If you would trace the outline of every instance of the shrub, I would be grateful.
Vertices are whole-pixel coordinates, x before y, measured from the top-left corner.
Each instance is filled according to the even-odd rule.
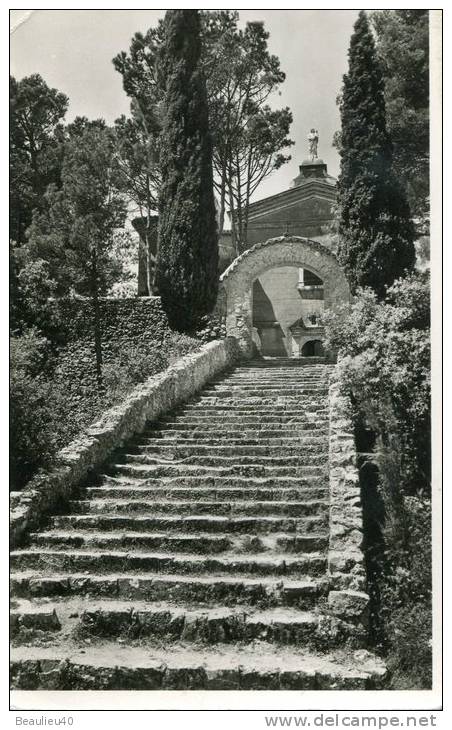
[[[50,466],[56,446],[55,400],[61,400],[61,394],[48,379],[46,374],[51,367],[52,358],[48,340],[38,334],[37,330],[32,329],[25,332],[23,336],[11,338],[10,373],[10,484],[13,489],[21,489],[24,485],[38,469]]]
[[[402,552],[396,551],[392,542],[388,539],[386,555],[389,566],[386,577],[381,580],[381,591],[382,601],[381,612],[385,629],[388,658],[388,667],[393,677],[393,689],[419,688],[426,689],[431,688],[432,666],[431,568],[431,506],[429,500],[416,497],[406,497],[402,504],[407,533],[409,538]]]
[[[327,347],[338,351],[338,364],[342,385],[352,395],[357,423],[374,433],[373,454],[365,458],[360,471],[364,516],[365,538],[364,543],[371,600],[371,627],[374,631],[373,640],[386,654],[395,689],[426,688],[431,685],[431,579],[430,434],[430,364],[429,283],[427,274],[418,273],[397,282],[388,290],[387,300],[380,302],[371,290],[360,290],[351,308],[326,315]],[[361,450],[369,451],[369,443],[361,446]]]
[[[58,357],[54,355],[51,343],[35,329],[29,329],[21,337],[13,337],[11,341],[11,489],[20,490],[40,470],[49,469],[58,450],[66,445],[105,410],[125,397],[135,385],[162,371],[177,359],[198,349],[201,341],[183,334],[171,332],[165,336],[164,342],[145,341],[141,343],[120,341],[115,347],[105,348],[105,380],[103,389],[98,388],[92,354],[92,342],[80,340],[60,349]]]
[[[430,342],[429,319],[429,279],[427,274],[418,273],[397,282],[390,288],[385,302],[378,302],[375,294],[369,289],[360,290],[349,312],[344,309],[325,315],[327,349],[337,350],[340,363],[341,378],[352,394],[359,410],[363,413],[369,425],[385,443],[390,437],[398,439],[400,448],[403,489],[414,495],[419,489],[428,493],[430,486]]]

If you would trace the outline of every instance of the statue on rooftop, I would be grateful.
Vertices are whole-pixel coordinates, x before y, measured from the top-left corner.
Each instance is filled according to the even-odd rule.
[[[318,130],[312,128],[308,134],[309,150],[309,154],[313,162],[318,156],[317,151],[318,147],[318,143],[319,139]]]

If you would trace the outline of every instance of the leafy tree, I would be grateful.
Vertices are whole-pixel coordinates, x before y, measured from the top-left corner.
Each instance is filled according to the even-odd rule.
[[[429,10],[384,10],[372,13],[371,20],[376,33],[377,49],[385,81],[385,97],[388,129],[394,145],[393,169],[396,175],[405,186],[412,213],[422,224],[428,216],[429,204]]]
[[[203,59],[208,89],[210,121],[214,137],[214,155],[215,187],[220,200],[219,222],[220,232],[223,228],[226,204],[229,204],[233,232],[238,252],[246,248],[248,217],[247,208],[251,197],[265,177],[291,159],[280,151],[294,144],[288,137],[292,116],[288,108],[274,111],[266,103],[270,95],[276,91],[285,78],[285,74],[281,71],[279,59],[269,53],[267,43],[269,35],[261,22],[248,22],[244,30],[238,28],[238,13],[234,11],[217,11],[203,13],[203,34],[205,50]]]
[[[154,219],[158,206],[158,195],[161,183],[160,167],[159,162],[159,137],[148,133],[138,113],[129,118],[122,116],[115,122],[116,160],[118,168],[118,185],[127,197],[131,204],[130,208],[139,214],[139,220],[145,224],[141,226],[140,233],[144,238],[144,248],[140,239],[140,255],[143,259],[144,267],[147,273],[145,294],[152,294],[155,290],[155,266],[156,256],[154,231],[155,227]]]
[[[198,10],[173,10],[167,12],[165,18],[165,42],[161,52],[160,67],[165,89],[163,130],[161,136],[161,158],[162,182],[159,206],[159,247],[157,263],[157,282],[163,305],[174,328],[185,332],[195,327],[201,317],[211,311],[216,301],[218,281],[218,244],[212,171],[212,147],[209,129],[206,87],[201,64],[200,20]]]
[[[48,87],[40,75],[35,74],[18,81],[13,77],[10,78],[10,234],[19,246],[25,241],[25,233],[31,222],[34,209],[41,210],[44,194],[48,185],[52,183],[59,184],[61,168],[61,150],[59,144],[62,128],[62,121],[67,110],[68,100],[66,96],[55,89]]]
[[[30,239],[26,249],[26,264],[20,278],[29,277],[32,270],[38,265],[45,268],[48,277],[54,284],[55,296],[66,296],[75,294],[91,297],[94,310],[94,334],[98,383],[102,383],[102,361],[101,328],[99,300],[122,275],[122,264],[113,255],[116,229],[123,225],[125,217],[125,204],[115,185],[114,144],[110,133],[97,127],[89,127],[66,144],[62,173],[61,190],[51,185],[46,194],[46,209],[41,213],[35,212],[30,230]]]
[[[265,177],[290,159],[281,151],[294,143],[287,137],[292,119],[289,109],[271,110],[266,101],[284,80],[285,74],[280,70],[279,59],[268,52],[268,34],[261,23],[248,23],[244,31],[238,28],[238,12],[228,11],[203,11],[200,15],[202,41],[201,60],[206,80],[209,111],[209,122],[213,140],[214,185],[219,199],[219,231],[223,231],[226,208],[230,208],[233,231],[238,250],[246,245],[247,229],[247,207],[251,196]],[[163,79],[158,71],[157,62],[164,34],[161,21],[156,28],[148,30],[145,35],[137,33],[132,40],[129,54],[122,52],[112,61],[122,76],[124,89],[131,98],[132,120],[140,127],[143,145],[150,144],[152,150],[158,152],[162,119]],[[157,153],[151,159],[141,156],[142,171],[151,171],[151,179],[159,166]]]
[[[342,95],[340,103],[341,121],[340,151],[341,155],[341,169],[338,182],[339,238],[338,257],[344,268],[353,292],[360,286],[370,286],[380,298],[384,297],[387,286],[414,267],[415,253],[413,242],[414,230],[406,197],[394,173],[392,165],[392,144],[387,130],[384,95],[384,81],[373,38],[365,12],[361,10],[350,42],[348,74],[344,76]]]

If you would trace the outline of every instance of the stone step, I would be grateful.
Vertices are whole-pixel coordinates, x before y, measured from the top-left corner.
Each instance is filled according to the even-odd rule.
[[[314,408],[318,410],[325,407],[326,396],[305,398],[298,396],[292,396],[283,394],[275,395],[269,394],[262,394],[252,396],[238,395],[234,397],[230,396],[210,395],[212,396],[205,395],[197,401],[193,401],[186,405],[183,412],[188,412],[209,407],[239,409],[250,408],[262,410],[269,409],[274,405],[276,407],[283,407],[307,411]]]
[[[257,389],[262,387],[283,389],[288,388],[293,389],[301,387],[320,387],[327,388],[329,385],[329,377],[313,374],[303,377],[295,374],[290,377],[279,376],[274,378],[243,375],[235,376],[230,376],[223,380],[218,379],[210,381],[208,388],[230,388],[232,387]]]
[[[176,516],[188,515],[253,516],[273,516],[284,515],[298,517],[326,514],[329,508],[329,500],[295,501],[247,501],[243,500],[229,501],[205,501],[201,502],[173,500],[163,501],[158,501],[154,499],[145,500],[139,498],[129,499],[106,498],[89,500],[75,500],[70,502],[70,509],[72,514],[103,514],[147,512],[156,516],[169,514]]]
[[[143,600],[150,602],[160,601],[183,602],[200,605],[223,605],[230,606],[243,605],[258,606],[263,609],[278,606],[291,606],[301,608],[312,608],[320,596],[325,595],[329,585],[325,578],[306,577],[302,579],[296,579],[283,576],[249,576],[164,574],[152,572],[127,574],[123,571],[113,574],[97,575],[89,571],[78,573],[57,573],[54,569],[50,575],[37,574],[29,570],[11,574],[10,584],[12,596],[18,598],[70,597],[81,596],[92,599],[102,597],[132,601]]]
[[[287,448],[294,447],[299,449],[304,446],[312,446],[328,444],[327,434],[316,431],[304,431],[299,433],[294,429],[287,429],[281,432],[275,431],[269,433],[257,431],[252,432],[246,431],[219,431],[208,430],[191,432],[187,431],[165,430],[155,432],[148,436],[135,439],[127,448],[130,453],[132,448],[142,448],[167,446],[174,447],[175,445],[183,447],[188,446],[217,446],[221,440],[221,448],[230,448],[234,446],[245,447],[277,448],[283,445]]]
[[[154,606],[145,603],[137,605],[127,611],[127,604],[121,602],[117,607],[105,602],[100,606],[83,612],[80,617],[81,630],[87,635],[107,637],[125,633],[127,638],[160,637],[171,641],[200,642],[209,645],[219,643],[261,641],[286,644],[297,644],[301,646],[312,646],[319,643],[319,616],[314,613],[291,608],[275,608],[264,611],[255,610],[249,613],[241,609],[225,607],[206,609],[188,609],[183,606],[176,608],[170,604],[161,604]]]
[[[318,499],[325,500],[329,498],[328,487],[301,487],[293,489],[266,489],[251,487],[234,489],[226,487],[217,489],[198,487],[152,487],[137,485],[111,486],[89,487],[83,491],[86,498],[134,499],[179,500],[191,499],[196,502],[229,500],[234,501],[244,499],[254,499],[258,501],[297,501],[304,499],[309,501]]]
[[[193,533],[182,534],[137,532],[131,530],[126,533],[73,530],[55,530],[39,533],[32,533],[30,537],[33,546],[57,548],[62,547],[66,549],[70,547],[90,549],[94,548],[119,550],[129,548],[152,550],[206,554],[226,552],[253,553],[271,551],[289,553],[297,553],[320,552],[326,549],[328,541],[326,530],[323,534],[303,535],[294,535],[282,533],[271,534],[260,537],[254,535]]]
[[[197,457],[198,463],[193,464],[185,460],[180,463],[176,462],[141,463],[115,464],[109,467],[110,475],[122,474],[126,476],[143,478],[152,477],[156,478],[161,477],[196,476],[219,476],[266,477],[270,478],[287,477],[293,477],[326,476],[325,456],[323,455],[318,465],[300,465],[298,460],[298,465],[280,466],[270,465],[272,460],[258,464],[243,463],[244,459],[238,464],[231,460],[221,460],[227,465],[213,466],[209,463],[208,457]],[[203,459],[203,463],[199,463],[199,459]]]
[[[89,603],[79,597],[62,601],[47,599],[45,603],[24,599],[15,600],[11,615],[11,634],[15,640],[24,628],[53,633],[62,630],[66,635],[71,634],[83,639],[90,637],[102,638],[123,637],[128,645],[148,637],[173,642],[177,641],[203,643],[209,645],[220,643],[262,641],[267,643],[294,644],[305,647],[322,647],[325,641],[319,628],[323,622],[317,613],[294,608],[272,608],[263,611],[252,607],[195,607],[162,602],[155,604],[139,601],[130,602],[117,600],[98,599]]]
[[[237,423],[224,424],[208,422],[204,426],[200,424],[175,421],[147,430],[135,438],[132,443],[150,438],[171,438],[175,437],[186,438],[202,438],[206,436],[221,438],[225,436],[229,438],[279,438],[290,437],[296,434],[300,437],[307,436],[320,436],[328,434],[328,423],[326,419],[321,423],[281,423],[277,424],[255,423],[244,424],[242,429],[238,427],[241,422],[237,419]]]
[[[198,475],[191,476],[187,474],[183,475],[155,478],[134,478],[121,475],[113,476],[103,475],[99,484],[99,488],[106,487],[171,489],[176,488],[188,488],[191,494],[194,489],[215,489],[222,490],[226,488],[237,490],[246,495],[249,490],[263,489],[281,491],[285,489],[290,490],[299,490],[324,489],[329,490],[329,483],[327,478],[317,473],[301,477],[245,477],[234,475],[219,476],[214,474]]]
[[[215,454],[209,447],[206,454],[190,453],[188,449],[178,450],[172,447],[165,452],[132,454],[128,453],[123,456],[125,462],[112,465],[112,469],[123,467],[141,467],[145,468],[154,466],[159,467],[177,467],[199,469],[211,469],[215,472],[221,468],[233,468],[237,467],[242,470],[248,467],[276,469],[304,468],[306,469],[323,468],[327,465],[328,455],[326,451],[314,453],[299,449],[300,453],[276,456],[255,454]]]
[[[287,463],[287,458],[296,457],[299,464],[298,456],[309,457],[327,452],[328,446],[328,440],[323,437],[312,443],[301,443],[289,444],[285,442],[272,445],[260,444],[245,445],[237,443],[228,446],[222,441],[220,446],[217,439],[214,444],[197,443],[180,444],[176,441],[171,442],[154,440],[150,443],[137,446],[132,450],[131,446],[126,447],[124,457],[130,461],[138,461],[138,457],[148,458],[154,456],[161,456],[165,458],[178,458],[182,459],[194,457],[208,457],[215,460],[232,456],[236,462],[242,457],[252,457],[253,463],[263,457],[272,457],[272,463]]]
[[[381,660],[363,650],[346,654],[342,652],[321,655],[300,649],[263,650],[262,646],[226,647],[219,655],[217,647],[186,647],[120,646],[116,643],[106,642],[86,649],[65,647],[18,647],[11,651],[11,685],[15,689],[90,690],[94,689],[115,690],[163,690],[365,690],[382,688],[387,672]]]
[[[255,399],[285,398],[298,400],[304,396],[309,395],[324,398],[327,393],[327,387],[323,384],[313,384],[308,386],[304,384],[300,384],[291,386],[265,385],[259,383],[252,386],[227,386],[227,384],[204,388],[199,398],[200,402],[210,398],[243,399]]]
[[[276,428],[280,426],[284,428],[325,428],[328,424],[327,414],[321,417],[316,414],[302,414],[298,412],[286,411],[282,414],[269,413],[263,418],[257,413],[253,415],[247,412],[234,414],[223,410],[219,413],[210,412],[199,415],[192,411],[191,414],[184,414],[177,417],[171,416],[163,417],[157,426],[163,428],[190,429],[194,427],[199,428],[208,428],[224,430],[240,424],[251,430],[257,429]],[[150,427],[155,428],[155,424],[150,424]]]
[[[195,410],[211,409],[218,410],[231,409],[235,411],[248,409],[255,411],[264,412],[275,409],[294,409],[306,411],[320,411],[325,408],[325,397],[313,398],[308,400],[298,397],[292,397],[283,395],[275,396],[261,396],[253,398],[249,397],[228,397],[223,398],[216,396],[209,397],[205,396],[200,400],[187,405],[184,410],[185,413]]]
[[[168,531],[182,533],[190,532],[258,534],[259,535],[278,532],[291,533],[302,535],[317,533],[324,530],[327,526],[327,515],[297,518],[293,517],[268,517],[264,516],[242,517],[223,517],[210,515],[177,517],[170,515],[163,516],[147,515],[131,515],[101,514],[90,514],[64,515],[52,517],[52,524],[56,529],[95,530],[131,530],[137,532]]]
[[[68,571],[81,572],[87,570],[108,573],[119,571],[131,572],[138,571],[150,571],[160,573],[227,575],[243,574],[250,575],[284,575],[301,577],[323,575],[326,571],[326,556],[318,553],[296,554],[250,554],[224,553],[212,556],[186,553],[167,553],[111,550],[100,552],[94,550],[68,549],[30,548],[12,551],[10,558],[11,571],[37,570],[42,571]]]

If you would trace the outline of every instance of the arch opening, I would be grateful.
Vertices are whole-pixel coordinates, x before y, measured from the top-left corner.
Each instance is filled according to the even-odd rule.
[[[306,340],[323,339],[323,330],[318,330],[321,311],[350,301],[350,291],[342,269],[333,252],[319,242],[295,236],[284,236],[255,245],[236,259],[220,277],[219,309],[225,316],[227,334],[236,338],[244,355],[250,357],[255,349],[259,347],[259,334],[257,324],[264,321],[273,323],[266,347],[272,350],[269,356],[281,353],[283,347],[286,356],[299,357]],[[293,318],[287,314],[285,322],[275,311],[280,305],[275,306],[275,296],[269,296],[268,281],[274,282],[279,275],[274,272],[282,270],[282,280],[287,277],[287,269],[291,270],[291,299],[298,307],[292,310]],[[287,293],[280,287],[278,296],[283,300]],[[259,301],[264,313],[258,316],[257,312]]]
[[[314,331],[321,337],[323,332],[322,319],[324,308],[324,281],[308,269],[294,266],[285,266],[269,269],[253,282],[252,293],[252,312],[253,342],[261,355],[269,357],[301,357],[301,341]]]
[[[325,353],[323,343],[319,338],[315,340],[309,340],[305,342],[301,349],[301,357],[323,357]]]

